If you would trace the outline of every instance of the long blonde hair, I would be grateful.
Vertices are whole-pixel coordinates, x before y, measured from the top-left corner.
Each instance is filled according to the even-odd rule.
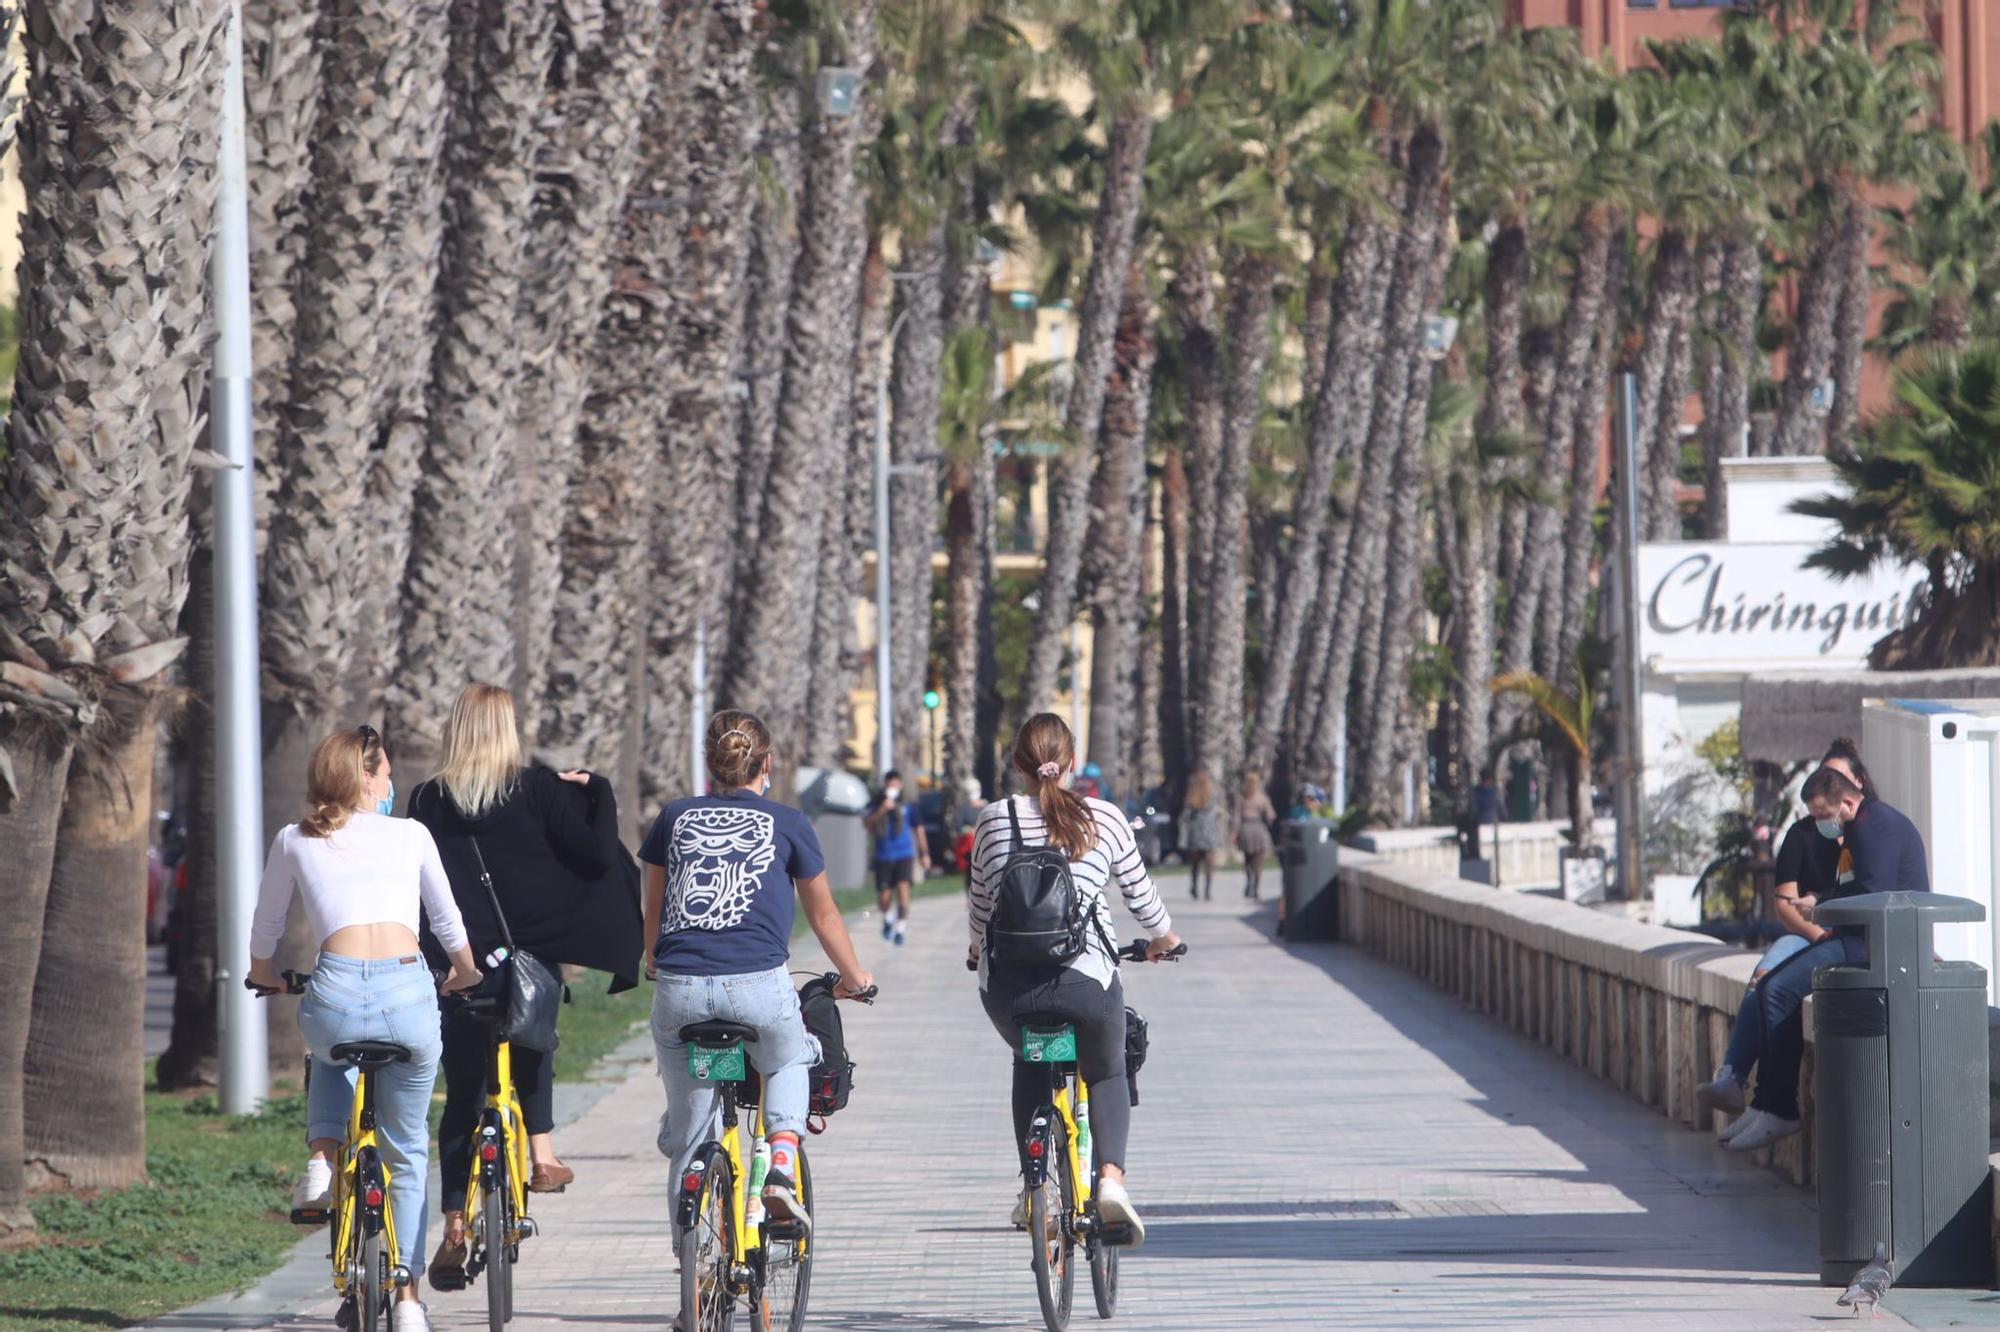
[[[1213,798],[1213,780],[1206,769],[1197,769],[1190,778],[1183,801],[1184,808],[1198,810],[1208,807]]]
[[[1029,792],[1036,798],[1051,844],[1060,847],[1071,861],[1081,860],[1096,844],[1098,832],[1095,819],[1084,799],[1062,785],[1062,776],[1075,764],[1074,737],[1066,723],[1054,713],[1042,713],[1028,719],[1021,727],[1013,753],[1013,763],[1024,778]]]
[[[324,839],[344,827],[353,812],[365,802],[368,779],[378,772],[384,756],[383,740],[370,726],[336,731],[320,741],[309,758],[307,780],[308,815],[297,824],[301,835]]]
[[[469,817],[479,817],[509,797],[524,765],[511,693],[499,686],[477,682],[464,688],[453,703],[441,740],[441,758],[436,777],[460,812]]]

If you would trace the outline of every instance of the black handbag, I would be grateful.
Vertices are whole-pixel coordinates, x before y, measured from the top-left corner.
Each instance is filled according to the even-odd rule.
[[[506,969],[507,1015],[503,1034],[511,1044],[543,1053],[554,1053],[559,1043],[557,1024],[564,988],[561,978],[539,959],[516,948],[476,837],[468,837],[479,863],[480,875],[508,952],[508,959],[500,965]]]

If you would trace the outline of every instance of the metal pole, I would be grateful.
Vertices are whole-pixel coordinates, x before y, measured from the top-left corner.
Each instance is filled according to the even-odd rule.
[[[891,630],[891,597],[890,456],[888,394],[889,359],[886,355],[878,374],[875,464],[875,557],[877,716],[877,775],[885,774],[894,768]],[[896,329],[892,329],[884,345],[893,348]]]
[[[1621,596],[1619,676],[1620,714],[1619,738],[1620,758],[1616,799],[1621,893],[1628,900],[1638,900],[1645,890],[1642,861],[1643,773],[1641,702],[1643,695],[1639,642],[1638,575],[1637,387],[1634,374],[1622,374],[1619,418],[1620,470],[1620,507],[1624,537],[1619,555]]]
[[[699,794],[707,789],[704,747],[708,708],[707,702],[706,622],[704,617],[697,616],[691,665],[691,711],[690,791]]]
[[[211,438],[214,450],[231,464],[213,473],[215,613],[214,722],[216,792],[219,1072],[219,1105],[226,1114],[253,1114],[269,1092],[266,1012],[242,984],[263,853],[261,749],[251,394],[251,356],[241,0],[231,4],[225,39],[225,70],[219,146],[220,167],[211,276],[216,322],[211,384]]]

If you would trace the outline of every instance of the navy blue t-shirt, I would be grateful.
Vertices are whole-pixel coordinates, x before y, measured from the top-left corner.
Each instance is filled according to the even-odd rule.
[[[813,829],[801,811],[769,800],[746,789],[725,794],[685,798],[666,804],[642,845],[638,858],[667,871],[659,939],[654,944],[655,963],[664,972],[687,975],[732,975],[767,971],[786,964],[795,909],[794,881],[812,878],[824,870],[823,856]]]
[[[1930,890],[1926,852],[1920,832],[1906,815],[1878,799],[1864,799],[1854,819],[1844,826],[1842,865],[1843,895],[1891,892],[1924,892]],[[1838,928],[1850,965],[1866,965],[1865,931],[1858,926]]]

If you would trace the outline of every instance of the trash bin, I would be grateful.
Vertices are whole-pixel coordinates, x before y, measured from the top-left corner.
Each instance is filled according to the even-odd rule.
[[[1988,1048],[1985,971],[1975,963],[1937,960],[1932,941],[1936,925],[1982,921],[1985,909],[1977,902],[1940,894],[1895,892],[1839,899],[1816,908],[1816,924],[1860,927],[1866,931],[1869,966],[1822,966],[1813,977],[1814,1066],[1822,1284],[1842,1286],[1870,1260],[1875,1242],[1884,1242],[1897,1285],[1988,1287],[1992,1274],[1988,1172]]]
[[[1337,895],[1333,887],[1338,871],[1338,844],[1333,837],[1333,827],[1326,819],[1287,819],[1281,824],[1278,850],[1282,873],[1282,936],[1287,939],[1332,941],[1337,938]]]
[[[861,820],[868,807],[869,789],[861,779],[845,771],[802,767],[798,772],[796,788],[800,805],[820,842],[831,887],[839,889],[866,885],[869,866],[868,836]]]

